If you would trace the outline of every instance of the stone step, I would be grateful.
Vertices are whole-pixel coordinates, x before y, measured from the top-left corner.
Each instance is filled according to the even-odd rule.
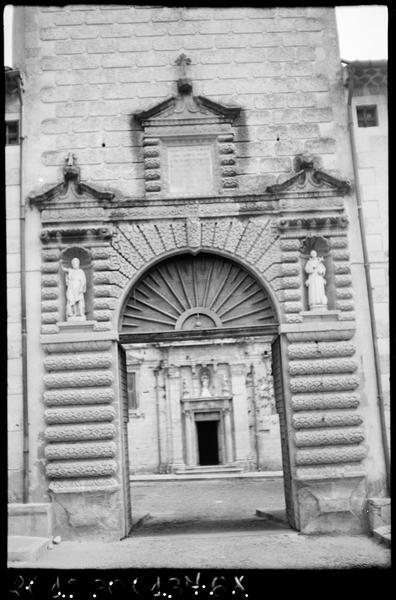
[[[208,465],[206,466],[202,466],[186,467],[182,469],[175,470],[176,475],[196,474],[225,473],[242,473],[242,468],[236,466],[230,465]]]
[[[383,526],[377,528],[373,530],[373,535],[376,540],[381,543],[385,546],[390,548],[391,546],[391,527],[389,526]]]
[[[30,536],[9,535],[8,538],[8,562],[29,562],[38,560],[46,551],[51,539],[42,537]]]

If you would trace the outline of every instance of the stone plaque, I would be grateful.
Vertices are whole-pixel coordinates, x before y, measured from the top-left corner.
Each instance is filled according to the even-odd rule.
[[[214,181],[213,166],[212,149],[211,145],[197,145],[174,146],[168,146],[168,194],[181,196],[206,195],[214,193]]]

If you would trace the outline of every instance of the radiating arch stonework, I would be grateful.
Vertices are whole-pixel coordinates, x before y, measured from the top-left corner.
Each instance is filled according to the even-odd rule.
[[[132,289],[124,307],[121,328],[121,332],[140,333],[138,332],[257,326],[276,323],[276,319],[270,300],[260,284],[244,269],[234,262],[211,254],[201,253],[197,255],[179,255],[156,265],[143,275]]]

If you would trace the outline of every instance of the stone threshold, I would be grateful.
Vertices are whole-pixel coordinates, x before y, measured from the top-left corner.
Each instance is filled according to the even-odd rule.
[[[258,472],[241,472],[233,473],[235,472],[215,473],[217,472],[209,473],[199,473],[177,474],[173,473],[169,474],[158,474],[136,475],[130,475],[130,482],[145,481],[160,481],[168,480],[173,481],[188,480],[211,479],[225,479],[248,478],[278,478],[283,477],[283,471],[262,471]]]

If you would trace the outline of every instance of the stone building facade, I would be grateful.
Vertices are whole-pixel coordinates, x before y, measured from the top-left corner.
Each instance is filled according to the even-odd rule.
[[[116,540],[128,534],[131,520],[129,473],[195,473],[208,468],[235,471],[283,469],[289,525],[304,532],[362,531],[367,527],[367,498],[387,495],[387,473],[372,346],[369,308],[362,254],[342,70],[338,50],[333,8],[193,8],[108,5],[70,5],[61,7],[16,7],[16,22],[20,32],[15,65],[19,78],[9,73],[10,95],[21,102],[20,179],[7,181],[9,300],[9,385],[10,503],[51,503],[55,531],[66,538],[97,537]],[[312,305],[307,271],[315,252],[326,274],[325,300]],[[84,279],[83,295],[70,300],[71,279]],[[83,312],[72,313],[84,299]]]

